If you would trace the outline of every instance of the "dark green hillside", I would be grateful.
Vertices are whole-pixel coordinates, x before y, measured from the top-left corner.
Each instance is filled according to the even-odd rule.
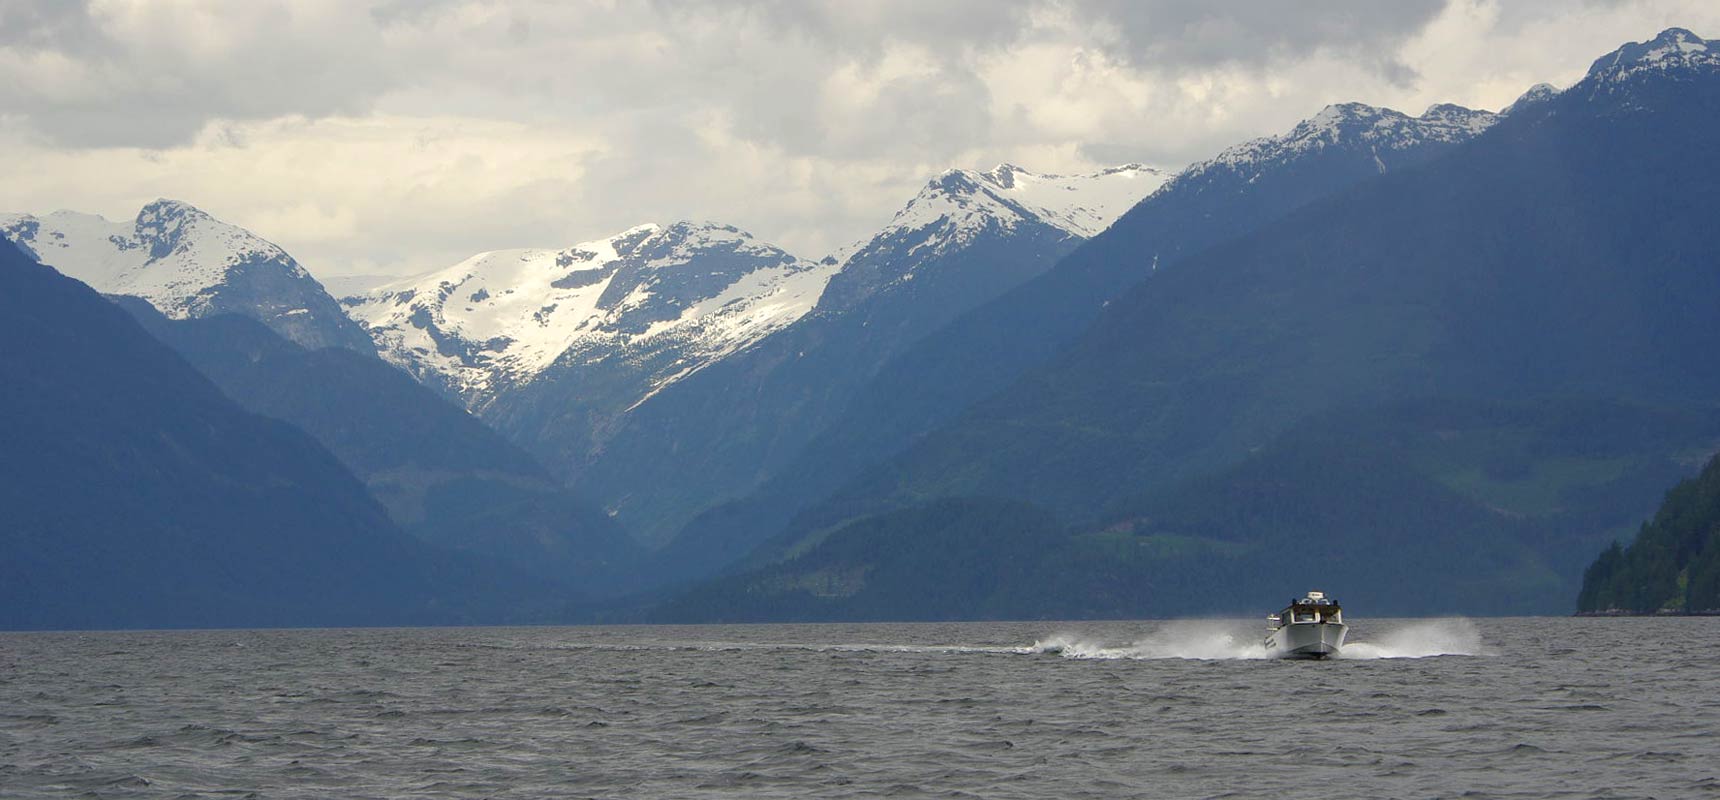
[[[800,518],[799,526],[755,553],[739,576],[715,582],[665,610],[664,619],[770,619],[786,613],[797,619],[910,619],[961,615],[1075,618],[1159,616],[1221,612],[1249,613],[1309,587],[1328,587],[1369,615],[1552,613],[1567,604],[1588,555],[1652,507],[1662,485],[1688,471],[1693,432],[1720,443],[1720,409],[1692,412],[1577,401],[1508,405],[1439,400],[1386,409],[1334,412],[1310,420],[1236,466],[1164,490],[1126,497],[1097,524],[1033,537],[976,537],[964,532],[973,519],[1010,519],[1014,505],[964,500],[962,523],[939,528],[922,505],[911,511],[826,519]],[[1008,589],[959,600],[934,594],[945,582],[942,571],[878,577],[884,562],[949,565],[1011,582]],[[923,601],[894,608],[862,599],[862,590]],[[1040,513],[1020,513],[1048,532],[1059,528]],[[845,575],[846,595],[817,582]],[[848,538],[838,554],[827,547],[839,536]],[[810,600],[808,586],[820,586],[826,595]]]
[[[380,359],[337,348],[308,350],[284,339],[252,319],[230,315],[169,321],[142,300],[116,299],[154,335],[171,346],[247,410],[296,425],[312,435],[361,479],[402,528],[433,544],[485,555],[588,592],[607,592],[630,580],[643,559],[643,550],[601,511],[575,498],[531,458],[475,418]]]
[[[1684,480],[1666,494],[1664,503],[1627,548],[1614,543],[1587,569],[1578,601],[1579,613],[1621,612],[1642,614],[1665,612],[1720,612],[1720,456],[1716,456],[1696,478]]]
[[[1590,552],[1629,527],[1654,501],[1660,484],[1688,471],[1690,462],[1720,438],[1720,408],[1692,412],[1570,400],[1507,404],[1434,400],[1402,406],[1333,412],[1311,419],[1238,466],[1150,495],[1137,495],[1118,503],[1103,528],[1141,542],[1164,536],[1187,542],[1232,544],[1236,573],[1214,575],[1218,591],[1241,591],[1274,577],[1345,587],[1345,598],[1393,613],[1554,613],[1568,600]]]

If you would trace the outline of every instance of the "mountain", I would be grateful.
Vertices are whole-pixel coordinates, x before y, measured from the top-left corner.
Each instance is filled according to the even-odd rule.
[[[747,497],[709,510],[686,526],[671,549],[685,563],[706,569],[735,559],[785,525],[797,513],[904,448],[1063,349],[1087,329],[1113,299],[1166,265],[1227,239],[1246,234],[1314,200],[1439,157],[1498,122],[1496,115],[1445,105],[1432,107],[1419,118],[1356,103],[1329,107],[1284,134],[1243,143],[1181,172],[1123,215],[1113,226],[1079,247],[1046,272],[955,318],[947,325],[916,340],[855,389],[835,417]]]
[[[587,594],[604,594],[629,579],[643,557],[639,547],[602,512],[570,495],[532,458],[461,409],[397,369],[377,359],[340,348],[309,350],[287,341],[252,319],[231,315],[170,321],[142,301],[123,297],[117,299],[152,334],[169,345],[246,410],[293,424],[310,434],[365,483],[399,527],[433,544],[486,556]]]
[[[1707,255],[1720,245],[1720,231],[1708,222],[1720,202],[1720,157],[1706,134],[1720,119],[1720,71],[1702,55],[1710,45],[1675,29],[1636,51],[1626,47],[1558,96],[1528,103],[1473,139],[1418,167],[1393,171],[1307,205],[1245,236],[1161,265],[1146,281],[1111,301],[1094,325],[1062,353],[800,515],[784,536],[806,536],[940,497],[999,497],[1037,505],[1080,531],[1152,509],[1141,500],[1235,468],[1311,418],[1343,409],[1379,409],[1425,401],[1525,404],[1620,404],[1702,415],[1720,391],[1711,356],[1720,342],[1710,309],[1720,297],[1720,276]],[[1356,518],[1322,534],[1383,571],[1412,543],[1387,520]],[[1631,431],[1629,423],[1604,421],[1562,430],[1557,448],[1527,453],[1530,474],[1567,467],[1557,453]],[[1102,236],[1117,254],[1154,252],[1154,241],[1136,237],[1131,214]],[[1308,471],[1342,466],[1330,451],[1283,470]],[[1712,444],[1710,431],[1694,426],[1678,446],[1695,451]],[[1597,531],[1566,529],[1563,543],[1579,552]],[[1623,498],[1608,514],[1621,514],[1641,502]],[[1219,585],[1240,590],[1246,578],[1237,574]]]
[[[1670,490],[1650,522],[1644,524],[1628,548],[1614,542],[1586,569],[1578,599],[1579,614],[1720,613],[1720,456],[1714,457],[1696,477],[1682,481]]]
[[[121,310],[86,286],[33,261],[9,244],[0,244],[0,428],[0,515],[0,628],[77,628],[404,624],[499,619],[541,587],[516,575],[438,553],[400,532],[355,478],[334,457],[295,427],[246,412]]]
[[[142,297],[170,318],[183,319],[230,313],[257,319],[284,337],[310,348],[343,347],[366,354],[375,351],[363,329],[346,317],[333,297],[297,262],[278,246],[187,204],[163,199],[144,206],[132,222],[111,222],[99,216],[60,210],[42,217],[16,214],[0,215],[0,234],[44,262],[104,293]]]
[[[812,307],[833,269],[796,258],[731,226],[683,222],[664,227],[644,225],[606,239],[559,250],[509,250],[480,254],[450,268],[344,301],[355,318],[362,320],[387,359],[463,403],[565,475],[602,441],[613,421],[651,395],[797,319]]]
[[[1138,164],[1077,176],[1042,175],[1008,164],[986,171],[950,170],[930,181],[879,233],[828,260],[839,267],[812,311],[790,325],[655,394],[630,412],[578,476],[578,487],[609,505],[623,522],[649,542],[663,542],[695,514],[714,503],[745,494],[787,462],[846,406],[855,391],[892,357],[963,312],[1038,274],[1158,186],[1165,176]]]

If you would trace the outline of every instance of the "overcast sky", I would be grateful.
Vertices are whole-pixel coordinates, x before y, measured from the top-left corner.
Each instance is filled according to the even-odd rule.
[[[419,273],[492,248],[571,245],[645,222],[692,218],[729,222],[811,259],[878,229],[931,175],[950,167],[987,168],[1005,160],[1041,172],[1087,171],[1136,160],[1176,170],[1240,140],[1282,131],[1329,103],[1355,100],[1417,113],[1438,101],[1496,110],[1538,81],[1568,86],[1601,54],[1675,24],[1720,38],[1720,3],[1709,0],[1406,0],[1209,2],[1205,0],[662,0],[656,2],[451,0],[0,0],[0,143],[10,168],[0,187],[0,210],[42,213],[64,207],[125,219],[158,195],[185,200],[282,244],[318,276]]]

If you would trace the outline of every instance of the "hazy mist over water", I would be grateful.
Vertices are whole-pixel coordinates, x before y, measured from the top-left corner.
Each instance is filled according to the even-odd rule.
[[[0,795],[7,798],[241,796],[276,798],[545,797],[1688,797],[1720,795],[1720,671],[1714,667],[1720,619],[1543,619],[1357,620],[1344,661],[1280,662],[1252,658],[1261,623],[1223,621],[0,634]]]

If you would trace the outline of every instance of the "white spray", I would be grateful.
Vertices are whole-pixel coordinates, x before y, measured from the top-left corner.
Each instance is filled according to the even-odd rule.
[[[1060,654],[1066,658],[1089,659],[1202,659],[1206,660],[1264,658],[1266,653],[1260,645],[1261,636],[1253,626],[1239,622],[1207,620],[1188,620],[1165,623],[1142,638],[1128,644],[1114,645],[1085,640],[1073,635],[1059,634],[1036,642],[1029,652]]]
[[[1139,640],[1122,645],[1091,641],[1072,634],[1057,634],[1038,641],[1020,652],[1058,655],[1078,659],[1195,659],[1208,660],[1265,659],[1268,653],[1260,644],[1265,635],[1250,623],[1207,620],[1166,622]],[[1367,641],[1349,640],[1338,657],[1350,659],[1417,658],[1444,655],[1486,655],[1477,627],[1467,619],[1441,619],[1405,623],[1387,628]]]
[[[1418,658],[1445,655],[1486,655],[1479,631],[1469,619],[1452,618],[1420,621],[1391,627],[1369,641],[1351,641],[1346,643],[1338,656],[1347,659]]]

